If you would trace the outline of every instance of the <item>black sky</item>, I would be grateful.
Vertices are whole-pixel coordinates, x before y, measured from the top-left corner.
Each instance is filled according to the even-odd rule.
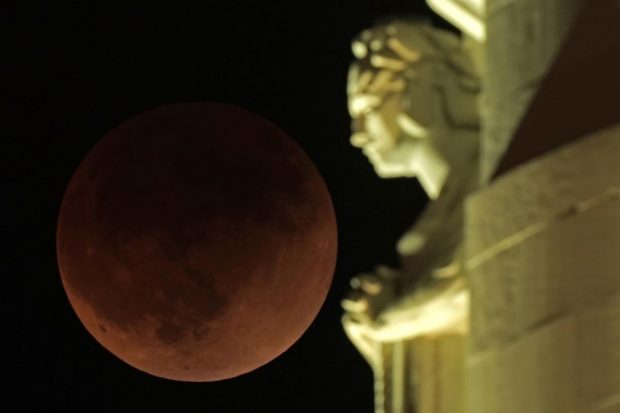
[[[345,93],[347,69],[351,59],[350,38],[385,14],[429,15],[423,0],[393,1],[352,0],[325,2],[229,1],[225,2],[85,1],[59,2],[0,1],[0,103],[0,166],[6,212],[1,222],[5,269],[1,277],[3,363],[2,370],[10,385],[4,384],[1,411],[42,412],[174,411],[179,412],[373,412],[372,372],[345,336],[340,325],[340,304],[352,276],[382,263],[397,264],[394,243],[424,205],[425,198],[416,180],[379,180],[365,157],[348,143],[349,127]],[[303,338],[281,357],[253,373],[218,383],[181,383],[156,378],[129,367],[101,347],[82,326],[69,305],[61,285],[55,254],[56,219],[64,190],[75,168],[95,142],[117,124],[146,109],[177,101],[216,101],[237,105],[261,115],[281,127],[305,149],[323,175],[332,194],[339,225],[339,259],[333,286],[321,313]]]

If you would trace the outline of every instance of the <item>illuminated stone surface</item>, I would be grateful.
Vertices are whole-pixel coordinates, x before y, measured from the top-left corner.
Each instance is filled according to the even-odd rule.
[[[620,411],[620,262],[618,255],[620,236],[620,125],[587,137],[527,164],[504,176],[486,190],[473,195],[468,202],[465,236],[465,251],[471,300],[470,353],[468,357],[468,412],[542,413],[560,411],[589,412]]]

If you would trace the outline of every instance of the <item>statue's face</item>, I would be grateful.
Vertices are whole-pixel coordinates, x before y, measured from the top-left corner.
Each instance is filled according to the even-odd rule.
[[[357,59],[350,68],[347,91],[352,125],[351,144],[359,147],[372,163],[377,174],[382,177],[417,177],[431,199],[438,197],[447,179],[453,159],[466,157],[459,145],[447,144],[447,138],[460,128],[471,128],[477,124],[477,114],[470,116],[469,112],[474,112],[474,94],[459,83],[464,74],[450,65],[464,66],[455,51],[459,44],[456,36],[433,30],[425,26],[418,27],[403,23],[380,26],[362,33],[353,43],[353,52]]]
[[[398,94],[392,94],[386,97],[368,94],[360,94],[351,97],[351,105],[352,130],[351,141],[352,145],[361,148],[367,156],[383,158],[399,144],[402,131],[396,120],[398,114],[402,112],[402,96]]]
[[[377,173],[383,177],[417,176],[416,165],[417,152],[427,133],[426,129],[408,115],[413,109],[416,119],[428,120],[427,108],[433,106],[426,100],[425,81],[417,81],[419,64],[423,56],[421,51],[404,44],[399,37],[399,32],[408,31],[410,27],[400,23],[395,23],[365,31],[353,42],[352,48],[357,60],[351,67],[348,83],[349,110],[352,120],[352,129],[351,142],[353,146],[359,147],[372,163]],[[409,40],[416,39],[421,44],[420,35],[414,32],[404,37]],[[421,85],[423,90],[414,90]],[[413,104],[412,99],[419,101]]]
[[[351,142],[353,146],[360,148],[369,159],[380,176],[387,177],[418,176],[417,165],[416,161],[423,146],[428,141],[423,137],[426,132],[424,128],[416,124],[419,130],[404,130],[407,121],[415,123],[408,114],[409,108],[404,94],[405,88],[405,79],[395,73],[384,70],[364,70],[360,76],[360,66],[353,64],[349,81],[354,84],[350,86],[349,101],[349,110],[352,120]],[[373,83],[382,85],[382,87],[372,87]]]

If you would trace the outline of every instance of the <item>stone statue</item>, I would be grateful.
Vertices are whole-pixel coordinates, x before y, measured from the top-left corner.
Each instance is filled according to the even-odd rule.
[[[353,43],[354,60],[348,81],[349,109],[353,122],[351,143],[361,149],[381,177],[417,177],[431,200],[422,214],[396,244],[402,261],[398,268],[381,267],[353,279],[351,293],[342,303],[345,310],[342,321],[346,334],[371,365],[375,377],[375,413],[506,413],[566,411],[599,413],[620,411],[619,324],[620,316],[617,248],[620,242],[620,167],[620,124],[612,102],[618,85],[616,50],[620,49],[615,33],[620,12],[618,0],[426,0],[431,8],[462,32],[460,37],[421,22],[387,21],[363,32]]]
[[[463,336],[468,328],[468,294],[462,272],[460,247],[462,231],[464,197],[476,187],[478,175],[479,117],[478,105],[479,77],[467,50],[458,36],[425,23],[397,20],[381,24],[361,33],[351,44],[356,59],[350,69],[347,88],[349,109],[352,120],[351,145],[361,148],[380,177],[417,177],[431,201],[422,215],[398,243],[397,248],[401,256],[402,269],[378,267],[375,273],[359,275],[352,280],[352,292],[343,302],[345,313],[342,321],[346,333],[374,369],[376,384],[377,411],[414,411],[412,401],[406,395],[404,376],[398,379],[392,370],[404,362],[404,345],[420,337]],[[391,359],[396,353],[403,359],[397,362]]]
[[[479,120],[477,100],[479,89],[477,74],[458,36],[421,22],[392,21],[365,31],[353,41],[352,50],[357,59],[351,66],[348,86],[349,110],[353,121],[351,143],[362,149],[381,177],[417,177],[432,201],[412,229],[403,236],[397,247],[405,262],[405,272],[425,273],[433,278],[446,278],[458,272],[458,267],[454,262],[460,241],[461,207],[464,197],[475,188],[479,139]]]

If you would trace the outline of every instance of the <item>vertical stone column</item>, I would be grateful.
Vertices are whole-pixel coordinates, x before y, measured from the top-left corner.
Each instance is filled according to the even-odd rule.
[[[471,196],[466,206],[465,250],[471,305],[470,344],[467,359],[467,412],[474,413],[615,413],[620,412],[620,125],[581,138],[576,142],[531,161],[501,177],[485,190]]]
[[[375,413],[462,413],[464,406],[464,377],[465,335],[454,333],[431,336],[421,336],[405,340],[381,343],[381,362],[373,368],[375,379]]]
[[[564,42],[585,0],[486,0],[486,29],[487,35],[481,104],[482,128],[481,153],[481,183],[486,184],[496,168],[540,84]]]
[[[464,360],[466,336],[459,334],[448,334],[437,336],[422,336],[412,341],[409,345],[412,368],[410,372],[409,390],[416,395],[417,408],[416,413],[462,413],[464,408]]]

